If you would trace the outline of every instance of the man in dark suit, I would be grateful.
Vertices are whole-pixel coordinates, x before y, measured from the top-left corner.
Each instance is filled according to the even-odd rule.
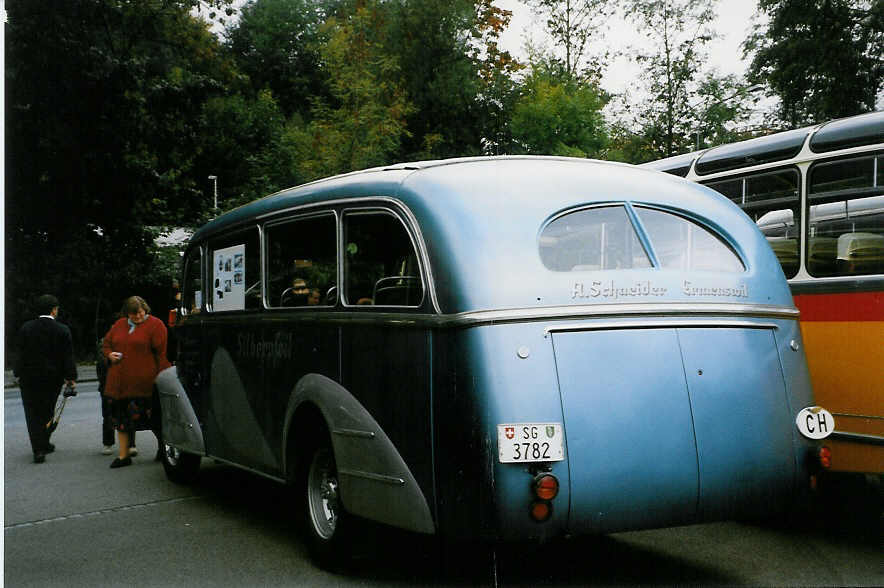
[[[35,463],[44,463],[46,454],[54,451],[54,446],[49,442],[50,432],[46,429],[53,416],[55,405],[63,382],[74,388],[77,372],[73,357],[71,332],[67,326],[57,322],[59,303],[56,297],[48,294],[38,297],[36,304],[40,317],[29,321],[22,326],[19,336],[19,352],[14,372],[19,379],[26,420]]]

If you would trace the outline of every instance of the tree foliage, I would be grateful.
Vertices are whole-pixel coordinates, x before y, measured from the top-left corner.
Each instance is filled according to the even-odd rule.
[[[564,52],[564,58],[557,57],[566,76],[576,78],[599,78],[605,59],[604,52],[597,52],[591,57],[590,44],[598,36],[603,25],[613,13],[613,2],[609,0],[526,0],[531,9],[544,19],[546,31],[559,50]]]
[[[581,83],[568,75],[535,63],[523,86],[523,94],[515,104],[511,124],[513,138],[519,153],[581,157],[596,157],[607,142],[607,130],[601,111],[606,101],[606,96],[595,84]]]
[[[225,45],[235,60],[239,71],[249,79],[249,83],[254,92],[269,90],[285,115],[299,114],[302,118],[309,116],[311,105],[310,96],[328,97],[326,75],[321,63],[320,47],[321,41],[321,26],[343,3],[339,0],[254,0],[241,7],[239,19],[227,27]]]
[[[753,99],[744,80],[731,76],[721,76],[716,71],[706,69],[706,45],[716,36],[711,27],[717,2],[701,0],[627,0],[624,6],[640,30],[651,42],[649,49],[632,51],[635,61],[644,69],[640,84],[647,96],[643,101],[627,102],[614,129],[613,138],[607,157],[637,163],[674,155],[720,142],[731,140],[740,134],[734,129],[748,120]]]
[[[649,97],[640,109],[643,132],[651,140],[654,154],[662,157],[674,155],[684,150],[690,145],[696,119],[690,100],[695,94],[698,73],[705,58],[704,46],[714,37],[709,25],[714,17],[714,3],[703,0],[627,0],[627,7],[638,27],[651,40],[652,48],[646,51],[636,51],[635,59],[645,70],[645,84]]]
[[[480,0],[390,0],[382,3],[389,11],[388,50],[397,58],[401,74],[401,86],[413,107],[406,120],[409,136],[403,137],[401,154],[404,159],[423,159],[480,154],[482,147],[483,118],[477,98],[481,90],[478,65],[472,54],[473,40],[478,25],[476,6]]]
[[[403,138],[407,136],[406,117],[414,110],[398,82],[400,69],[397,57],[386,51],[388,30],[385,25],[382,3],[373,1],[359,2],[352,13],[330,18],[322,28],[329,39],[321,48],[323,63],[328,66],[331,95],[336,103],[330,104],[315,98],[310,123],[303,129],[294,129],[293,142],[302,146],[298,169],[306,180],[383,164],[398,154]]]
[[[74,331],[83,339],[95,335],[88,316],[101,301],[117,301],[134,290],[145,292],[170,278],[153,273],[152,226],[200,216],[202,195],[194,164],[204,134],[200,114],[206,98],[221,93],[233,74],[216,40],[190,13],[193,1],[71,0],[59,3],[20,1],[8,3],[6,88],[7,92],[6,289],[6,326],[8,335],[28,316],[29,302],[44,292],[56,292],[73,315]],[[78,347],[92,350],[91,342]]]
[[[877,96],[884,86],[884,2],[876,0],[760,0],[757,7],[767,18],[767,24],[758,25],[744,44],[744,53],[752,57],[749,73],[751,80],[765,82],[780,100],[779,118],[791,128],[874,110]]]
[[[500,47],[500,39],[510,22],[513,12],[496,7],[492,0],[479,0],[476,5],[476,27],[473,33],[474,43],[472,50],[472,58],[477,65],[479,81],[478,104],[481,120],[482,152],[497,155],[515,150],[510,122],[515,103],[519,98],[521,87],[516,78],[526,66]]]
[[[608,158],[639,162],[741,137],[733,123],[746,119],[748,100],[743,81],[704,70],[704,46],[711,38],[712,5],[696,0],[525,0],[542,19],[557,48],[532,50],[523,65],[499,45],[512,15],[489,0],[216,0],[8,0],[7,7],[6,323],[7,339],[29,315],[29,302],[46,291],[59,295],[81,352],[92,349],[99,324],[124,296],[141,293],[162,313],[179,252],[158,247],[156,237],[166,226],[195,227],[214,215],[210,175],[217,178],[222,211],[282,188],[332,174],[399,161],[483,154],[525,153]],[[837,116],[833,94],[815,90],[800,100],[786,99],[805,77],[818,86],[849,88],[844,108],[866,108],[881,86],[881,2],[850,0],[761,0],[772,24],[751,39],[759,79],[766,80],[800,118]],[[603,23],[616,4],[628,11],[655,46],[637,55],[649,100],[631,106],[620,120],[606,121],[603,112],[611,97],[601,90]],[[803,36],[819,33],[826,47],[819,64],[785,67],[811,53]],[[795,31],[782,23],[792,6],[818,7]],[[209,25],[226,25],[221,42]],[[823,28],[824,16],[839,24]],[[826,72],[842,72],[836,83]]]

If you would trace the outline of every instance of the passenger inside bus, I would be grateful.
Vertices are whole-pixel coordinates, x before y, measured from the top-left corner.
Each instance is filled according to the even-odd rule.
[[[284,290],[280,297],[280,306],[304,306],[308,304],[308,299],[310,292],[306,282],[303,278],[295,277],[292,281],[292,285]]]

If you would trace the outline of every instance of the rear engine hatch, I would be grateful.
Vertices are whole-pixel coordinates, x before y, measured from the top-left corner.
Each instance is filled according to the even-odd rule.
[[[562,404],[571,484],[569,524],[573,532],[599,532],[680,524],[694,520],[724,518],[771,507],[790,492],[794,469],[790,411],[772,329],[764,328],[694,327],[663,327],[552,331]]]

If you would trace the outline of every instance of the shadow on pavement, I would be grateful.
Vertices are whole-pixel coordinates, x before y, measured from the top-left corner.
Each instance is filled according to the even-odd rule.
[[[506,586],[660,584],[733,584],[734,579],[708,567],[673,556],[658,553],[620,540],[615,536],[554,541],[543,545],[509,545],[497,549],[498,584]],[[445,586],[491,585],[491,552],[474,545],[440,545],[435,537],[414,534],[365,521],[364,532],[356,543],[353,560],[343,574],[368,584]],[[296,509],[298,502],[293,489],[229,466],[205,464],[193,489],[215,508],[224,509],[230,516],[243,517],[259,533],[272,535],[291,544],[295,556],[308,558],[307,548],[301,534]]]

